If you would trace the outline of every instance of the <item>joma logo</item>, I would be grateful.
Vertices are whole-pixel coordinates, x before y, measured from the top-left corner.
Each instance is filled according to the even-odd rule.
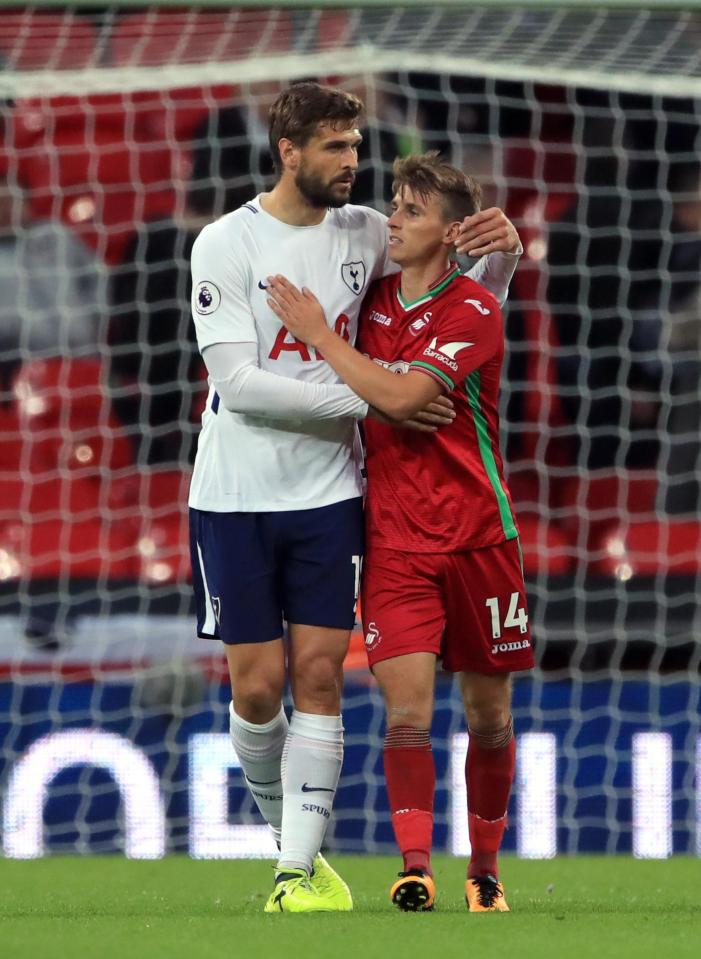
[[[495,644],[492,647],[492,655],[496,655],[500,653],[515,651],[528,648],[531,646],[530,641],[526,639],[526,640]]]

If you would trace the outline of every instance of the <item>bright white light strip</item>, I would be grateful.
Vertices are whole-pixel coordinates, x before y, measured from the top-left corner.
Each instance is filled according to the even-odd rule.
[[[453,736],[451,746],[451,761],[450,766],[451,788],[451,813],[450,850],[453,855],[465,857],[470,855],[471,849],[469,838],[467,812],[467,800],[465,776],[465,767],[469,737],[467,733],[458,733]]]
[[[38,858],[44,855],[43,830],[43,812],[49,785],[60,771],[71,766],[81,765],[94,766],[107,770],[118,785],[124,809],[125,853],[131,859],[157,859],[165,854],[165,815],[158,778],[151,764],[141,751],[128,740],[114,733],[93,729],[75,729],[68,731],[48,734],[33,744],[13,768],[5,798],[3,822],[4,853],[7,857],[21,859]]]
[[[672,851],[672,743],[670,734],[662,732],[642,732],[634,734],[632,742],[633,843],[633,853],[636,858],[659,859],[670,857]]]
[[[555,734],[543,732],[530,732],[519,735],[517,743],[517,775],[518,819],[517,850],[519,857],[529,859],[545,859],[554,857],[557,851],[556,778],[557,747]]]
[[[191,857],[199,859],[218,859],[276,857],[278,851],[269,827],[265,825],[233,825],[228,822],[228,771],[240,767],[228,733],[204,733],[193,735],[189,741],[189,797],[190,811],[189,848]]]
[[[517,845],[518,855],[524,858],[541,859],[554,857],[557,851],[556,790],[556,737],[550,733],[525,733],[518,737],[517,757],[518,807],[518,832]],[[453,855],[464,857],[471,855],[467,819],[467,799],[465,779],[465,764],[469,737],[467,733],[460,733],[453,736],[451,750],[451,815],[450,850]]]
[[[157,776],[147,757],[128,740],[111,732],[78,729],[48,735],[34,743],[13,768],[6,791],[3,820],[3,849],[7,858],[37,858],[44,855],[43,811],[49,786],[59,772],[73,765],[92,765],[108,770],[118,787],[124,807],[125,849],[128,858],[157,859],[165,854],[165,814]],[[228,822],[228,769],[240,768],[227,733],[194,735],[189,741],[190,853],[195,858],[275,857],[277,850],[267,825],[233,825]],[[633,801],[633,853],[638,858],[666,858],[672,854],[672,741],[668,733],[644,732],[633,735],[632,753]],[[549,733],[524,733],[519,737],[517,778],[518,792],[518,856],[525,858],[548,858],[556,854],[556,737]],[[453,736],[451,754],[451,853],[461,856],[470,856],[464,771],[469,736],[462,732]],[[697,788],[696,807],[697,830],[696,851],[701,857],[701,789]],[[701,736],[696,745],[696,781],[701,784]]]

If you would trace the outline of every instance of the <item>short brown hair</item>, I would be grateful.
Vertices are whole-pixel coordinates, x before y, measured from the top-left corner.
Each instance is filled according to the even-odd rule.
[[[393,168],[394,179],[392,186],[393,194],[407,187],[425,201],[434,196],[440,200],[446,222],[460,220],[477,212],[480,208],[482,191],[480,185],[474,178],[448,163],[436,150],[419,155],[412,155],[394,160]]]
[[[303,146],[314,134],[319,124],[323,122],[341,126],[351,126],[359,117],[363,110],[363,103],[358,97],[341,89],[325,86],[312,81],[304,81],[293,84],[276,98],[269,111],[269,143],[274,166],[278,174],[283,169],[278,145],[281,138],[289,139],[298,146]]]

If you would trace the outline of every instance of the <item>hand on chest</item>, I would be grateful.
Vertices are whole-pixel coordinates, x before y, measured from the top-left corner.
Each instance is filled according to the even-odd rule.
[[[347,341],[355,343],[359,313],[368,280],[368,272],[363,259],[341,261],[339,256],[330,257],[328,250],[325,255],[297,257],[285,263],[283,257],[270,258],[268,269],[252,289],[252,303],[259,339],[261,359],[276,363],[290,364],[323,362],[323,356],[293,336],[270,307],[268,301],[267,276],[280,273],[299,290],[306,288],[316,296],[322,307],[328,326]]]

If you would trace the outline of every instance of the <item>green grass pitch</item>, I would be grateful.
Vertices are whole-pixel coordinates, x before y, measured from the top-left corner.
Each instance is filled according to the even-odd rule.
[[[353,887],[356,907],[352,914],[290,916],[261,914],[273,877],[270,863],[262,861],[193,861],[179,855],[155,862],[129,861],[117,856],[79,858],[57,857],[27,862],[0,860],[0,955],[5,959],[95,957],[102,959],[264,959],[282,957],[370,959],[470,957],[474,959],[590,959],[675,959],[701,955],[701,861],[684,857],[658,862],[608,857],[561,858],[545,862],[527,862],[505,856],[502,869],[511,914],[468,915],[462,902],[464,863],[442,855],[435,862],[439,898],[435,913],[402,915],[390,907],[386,893],[399,865],[394,857],[332,857],[331,861]]]

